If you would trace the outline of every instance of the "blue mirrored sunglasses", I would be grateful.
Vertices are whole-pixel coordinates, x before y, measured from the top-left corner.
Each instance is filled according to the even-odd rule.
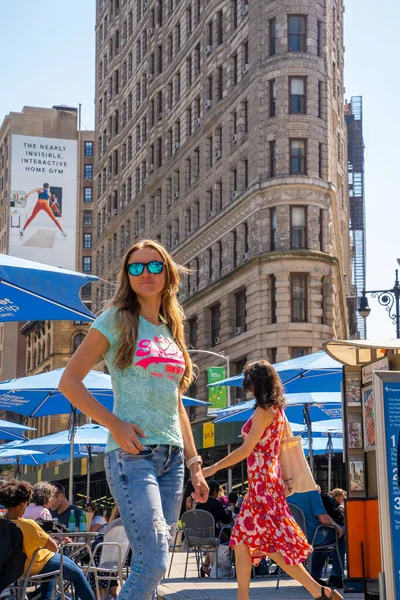
[[[164,266],[164,262],[160,261],[153,261],[146,263],[141,263],[139,262],[135,263],[131,263],[127,265],[127,269],[130,275],[135,276],[139,276],[144,272],[144,268],[147,267],[148,272],[151,274],[160,274],[163,270]]]

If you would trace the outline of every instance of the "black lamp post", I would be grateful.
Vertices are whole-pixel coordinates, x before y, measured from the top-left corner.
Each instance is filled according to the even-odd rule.
[[[400,340],[400,284],[398,274],[398,270],[396,270],[396,275],[394,287],[388,290],[381,290],[369,291],[363,290],[358,310],[359,313],[362,318],[366,318],[371,314],[371,309],[368,304],[367,294],[370,294],[373,298],[377,298],[379,303],[384,306],[389,315],[389,317],[396,326],[396,338]]]

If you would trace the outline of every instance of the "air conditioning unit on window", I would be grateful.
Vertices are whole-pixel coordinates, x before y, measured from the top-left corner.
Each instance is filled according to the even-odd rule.
[[[150,82],[152,82],[154,79],[154,73],[149,73],[148,77]]]
[[[235,334],[235,335],[239,335],[243,333],[244,332],[244,328],[242,327],[236,327]]]
[[[248,254],[246,251],[244,254],[243,252],[242,259],[243,261],[247,261],[248,259]]]
[[[136,150],[139,150],[140,149],[142,145],[140,141],[139,140],[136,144]]]
[[[213,217],[214,215],[213,211],[208,211],[207,213],[207,217],[208,219]]]
[[[247,64],[246,63],[243,67],[243,73],[247,73],[249,69],[249,65]]]
[[[212,52],[212,45],[209,45],[205,46],[204,50],[204,54],[208,55],[209,54]]]
[[[176,201],[179,197],[179,192],[177,191],[176,190],[174,194],[174,198]]]
[[[248,4],[245,4],[242,8],[242,15],[247,15],[248,11]]]
[[[211,108],[212,104],[212,99],[207,99],[205,102],[205,108],[207,109]]]
[[[177,238],[173,240],[173,247],[176,247],[178,244],[178,240]]]
[[[158,113],[158,119],[159,121],[162,120],[162,112]]]
[[[151,36],[154,34],[154,30],[153,27],[149,27],[148,31],[148,35]]]
[[[235,144],[236,144],[237,140],[237,136],[235,133],[232,137],[232,143]]]
[[[196,120],[196,125],[197,127],[200,126],[201,122],[201,120],[199,116]]]
[[[215,154],[215,158],[218,159],[222,158],[221,157],[221,152],[220,150],[216,150]]]
[[[171,200],[168,196],[166,202],[167,207],[168,206],[172,205],[171,204]]]
[[[220,342],[220,338],[219,336],[215,337],[214,344],[214,345],[218,345]]]
[[[193,294],[197,292],[197,288],[196,286],[192,286],[190,289],[190,293]]]
[[[140,100],[136,100],[136,107],[139,107],[140,105]]]
[[[121,42],[121,45],[124,46],[126,45],[127,41],[124,37]]]
[[[231,195],[231,199],[234,200],[235,200],[237,196],[237,192],[238,191],[234,190]]]
[[[150,172],[154,171],[154,164],[150,164],[150,169],[149,167]]]
[[[131,78],[132,74],[132,71],[128,71],[128,78]]]
[[[118,209],[113,209],[113,214],[115,217],[118,213]]]
[[[174,147],[175,150],[178,150],[180,148],[180,144],[179,142],[175,142]]]

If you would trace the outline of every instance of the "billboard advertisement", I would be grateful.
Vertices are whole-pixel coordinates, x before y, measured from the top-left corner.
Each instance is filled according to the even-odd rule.
[[[221,387],[212,387],[208,388],[209,401],[214,408],[225,408],[227,405],[227,395],[226,386]],[[208,383],[215,383],[222,380],[226,378],[226,367],[210,367],[207,369]]]
[[[75,269],[77,207],[77,141],[73,140],[17,135],[12,135],[12,152],[11,179],[9,255],[70,269]]]

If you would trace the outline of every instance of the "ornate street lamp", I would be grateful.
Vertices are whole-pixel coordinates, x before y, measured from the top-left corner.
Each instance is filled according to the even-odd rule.
[[[384,306],[389,315],[389,317],[396,326],[396,338],[400,340],[400,284],[398,274],[398,270],[395,271],[395,283],[393,288],[388,290],[379,290],[369,291],[363,290],[359,305],[358,312],[362,318],[367,318],[371,312],[366,295],[370,294],[372,298],[377,298],[379,303]]]

